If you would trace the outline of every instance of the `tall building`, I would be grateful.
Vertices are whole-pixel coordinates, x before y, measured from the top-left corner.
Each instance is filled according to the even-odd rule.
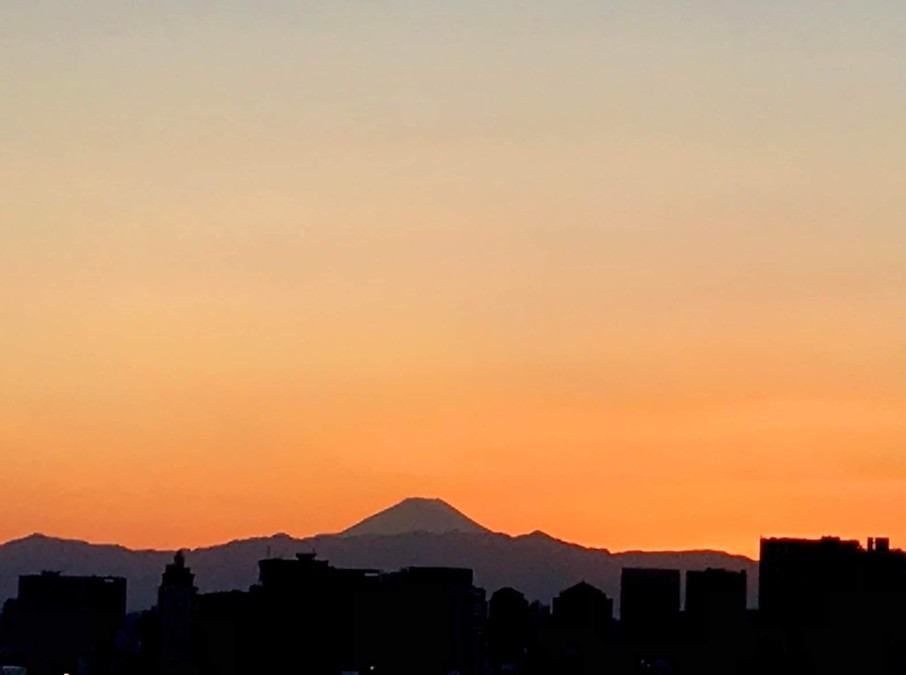
[[[385,577],[384,590],[386,603],[383,611],[386,649],[383,655],[388,671],[408,675],[444,675],[452,671],[465,675],[478,673],[480,669],[487,612],[487,604],[484,590],[473,586],[473,573],[471,569],[440,567],[410,567]]]
[[[45,572],[39,575],[20,576],[17,599],[10,603],[12,643],[23,664],[31,675],[59,675],[63,673],[84,673],[88,675],[106,675],[113,672],[116,634],[125,625],[126,603],[126,580],[120,577],[66,576],[57,573]]]
[[[529,602],[521,592],[509,587],[504,587],[495,592],[491,597],[488,604],[487,637],[489,659],[496,672],[521,672],[525,663],[529,638],[530,622]]]
[[[254,672],[258,660],[250,636],[257,618],[253,616],[249,592],[235,590],[222,592],[199,594],[196,601],[195,620],[192,627],[193,639],[199,672],[205,675],[237,675],[241,673]]]
[[[160,665],[161,675],[193,675],[195,671],[195,661],[193,628],[197,590],[194,584],[194,575],[186,564],[184,553],[180,551],[175,554],[174,561],[166,566],[158,592],[158,610],[160,622]]]
[[[560,593],[553,601],[550,632],[553,654],[553,671],[565,675],[588,675],[605,671],[613,618],[613,602],[604,592],[585,582],[581,582]]]
[[[623,568],[621,579],[621,630],[626,648],[625,658],[629,659],[625,666],[632,672],[645,672],[653,668],[665,672],[674,672],[680,656],[677,650],[680,610],[680,592],[681,578],[679,569]]]
[[[747,578],[745,570],[737,571],[709,568],[702,571],[686,571],[686,600],[685,605],[686,613],[693,622],[700,623],[718,624],[737,623],[745,617],[747,598]]]
[[[555,624],[565,626],[583,626],[592,628],[601,633],[607,632],[613,619],[613,602],[604,592],[585,582],[581,582],[563,591],[553,600],[552,619]]]
[[[354,658],[344,647],[353,627],[353,599],[356,592],[356,580],[365,581],[367,576],[350,571],[344,574],[312,554],[298,554],[294,559],[266,559],[259,562],[259,583],[251,592],[253,610],[258,619],[254,641],[261,656],[261,672],[311,673],[315,675],[342,670],[358,670],[348,662]]]
[[[759,581],[759,611],[766,621],[776,624],[824,625],[835,615],[840,615],[848,611],[847,606],[853,599],[861,583],[861,565],[863,549],[858,541],[829,537],[818,540],[790,539],[762,539],[760,546]]]
[[[906,553],[890,549],[888,539],[870,538],[866,549],[859,542],[830,536],[816,540],[794,539],[763,539],[761,543],[759,611],[766,632],[762,653],[780,652],[797,663],[808,664],[815,673],[848,672],[901,673],[906,667]]]
[[[675,623],[680,611],[680,592],[681,578],[678,569],[623,568],[621,578],[621,622],[628,626],[662,625]]]
[[[754,631],[750,630],[749,615],[747,611],[747,572],[708,568],[701,571],[687,571],[686,579],[685,612],[683,626],[683,635],[687,649],[683,655],[686,671],[703,674],[732,672],[736,673],[749,672],[747,665],[753,651]]]

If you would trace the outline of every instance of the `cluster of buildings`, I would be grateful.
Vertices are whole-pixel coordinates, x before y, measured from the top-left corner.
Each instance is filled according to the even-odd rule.
[[[475,586],[471,569],[416,566],[391,573],[358,569],[338,569],[310,554],[300,554],[294,559],[269,559],[259,562],[259,582],[247,591],[201,594],[181,552],[163,572],[156,607],[139,615],[126,614],[126,582],[122,578],[68,577],[50,573],[20,577],[18,598],[6,602],[0,624],[0,662],[18,675],[232,675],[237,673],[336,675],[575,675],[617,673],[852,673],[885,675],[906,672],[906,553],[891,549],[886,539],[871,539],[865,548],[859,542],[828,538],[817,540],[766,539],[761,542],[759,609],[748,609],[746,572],[715,569],[686,572],[684,589],[679,570],[626,568],[622,573],[619,619],[614,614],[614,599],[584,581],[560,593],[547,608],[511,588],[501,588],[490,596]]]

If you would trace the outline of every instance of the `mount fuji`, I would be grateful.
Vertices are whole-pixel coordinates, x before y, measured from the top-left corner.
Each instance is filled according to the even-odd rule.
[[[397,504],[367,518],[340,533],[343,537],[368,536],[391,536],[419,532],[443,534],[456,532],[478,534],[490,534],[491,531],[469,518],[449,504],[440,499],[412,497],[405,499]]]

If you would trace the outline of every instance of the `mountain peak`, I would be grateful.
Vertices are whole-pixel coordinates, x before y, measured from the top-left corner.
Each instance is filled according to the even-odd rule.
[[[488,529],[475,522],[446,502],[438,498],[410,497],[384,510],[339,533],[344,536],[383,535],[394,535],[418,532],[423,532],[439,534],[452,532],[475,533],[489,533]]]
[[[55,544],[72,543],[80,544],[85,542],[77,540],[70,540],[43,534],[43,533],[36,532],[26,536],[7,541],[4,545],[26,546],[33,545]]]

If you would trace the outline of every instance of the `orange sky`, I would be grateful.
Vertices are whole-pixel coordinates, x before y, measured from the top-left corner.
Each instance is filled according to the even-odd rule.
[[[818,4],[700,0],[677,7],[621,2],[595,9],[592,3],[388,3],[373,7],[342,0],[322,8],[277,3],[266,12],[246,0],[115,8],[90,0],[76,9],[21,2],[0,8],[0,82],[4,82],[0,187],[0,542],[35,531],[143,547],[195,546],[280,531],[303,535],[339,529],[408,495],[440,496],[491,529],[515,533],[541,529],[561,538],[613,549],[714,547],[755,555],[760,535],[889,536],[906,547],[906,308],[902,46],[893,28],[905,18],[902,3],[868,0],[855,11]]]

